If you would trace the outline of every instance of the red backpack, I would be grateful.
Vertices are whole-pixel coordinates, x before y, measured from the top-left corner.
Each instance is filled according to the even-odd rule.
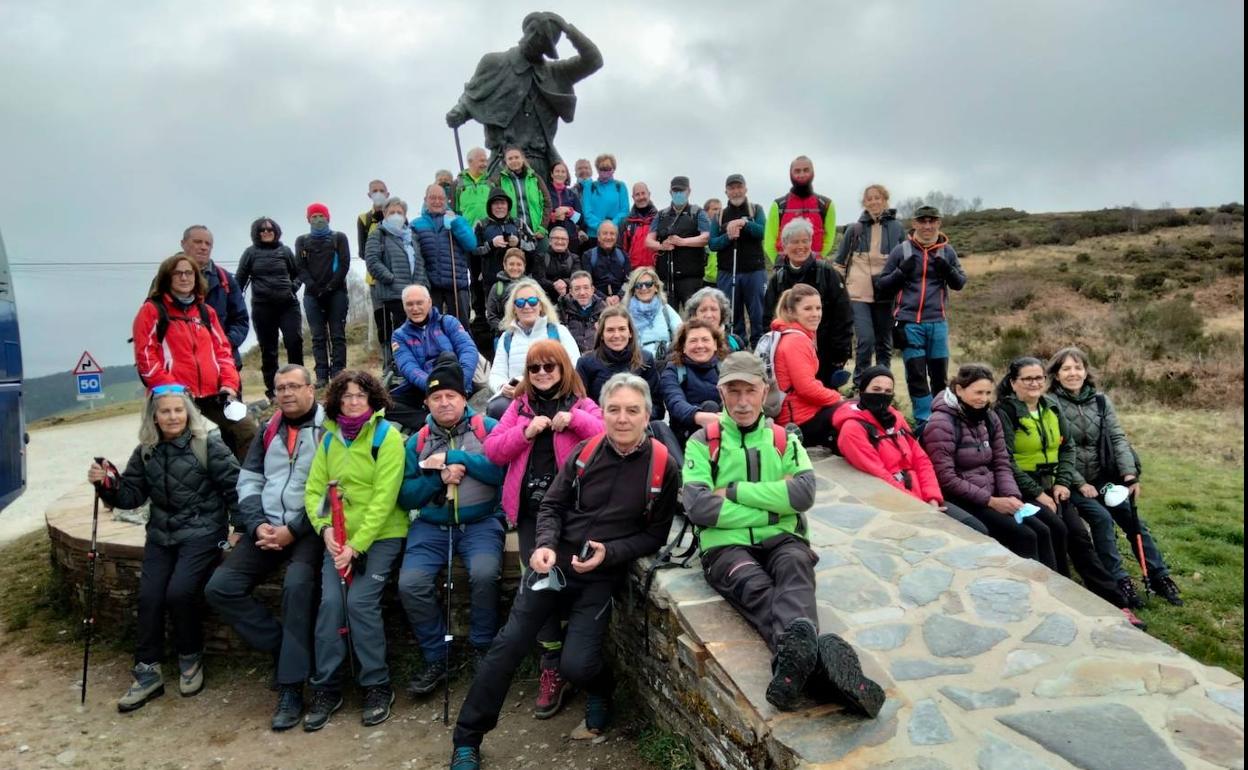
[[[475,413],[469,418],[469,423],[472,431],[480,442],[484,442],[487,435],[484,419],[484,415]],[[424,424],[415,435],[417,457],[419,457],[430,434],[430,428],[428,424]]]

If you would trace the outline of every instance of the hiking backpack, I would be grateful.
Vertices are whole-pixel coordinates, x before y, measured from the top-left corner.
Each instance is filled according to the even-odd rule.
[[[548,322],[546,326],[546,333],[547,339],[558,341],[560,340],[558,329],[556,325]],[[514,335],[513,330],[508,330],[503,335],[503,345],[505,354],[509,357],[510,353],[512,339]]]
[[[390,423],[384,419],[380,419],[376,425],[373,434],[371,448],[371,455],[374,462],[376,462],[379,453],[379,449],[390,427]],[[332,442],[333,434],[326,430],[322,442],[322,450],[327,454]]]
[[[484,415],[474,413],[469,419],[470,428],[480,442],[484,442],[487,435],[484,419]],[[418,458],[421,454],[430,434],[430,428],[427,423],[419,429],[415,435],[415,447]]]
[[[662,489],[669,452],[668,448],[656,438],[649,437],[652,449],[652,455],[647,476],[649,480],[646,490],[646,501],[644,511],[644,519],[648,523],[652,518],[654,504]],[[575,461],[576,475],[574,482],[577,488],[577,498],[579,502],[579,486],[588,466],[592,462],[606,437],[605,433],[594,436],[586,441]]]
[[[768,392],[764,400],[763,411],[765,415],[774,419],[779,416],[784,399],[794,389],[792,385],[787,389],[781,391],[775,373],[775,356],[783,336],[787,334],[802,334],[797,329],[785,329],[783,330],[770,330],[761,336],[755,348],[755,352],[763,361],[765,373],[768,384]]]

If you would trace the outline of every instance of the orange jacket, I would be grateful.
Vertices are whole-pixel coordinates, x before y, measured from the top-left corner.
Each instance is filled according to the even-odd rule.
[[[840,393],[824,386],[817,378],[819,363],[816,353],[814,333],[794,322],[785,322],[777,319],[772,322],[771,329],[783,333],[775,350],[774,373],[778,386],[786,395],[780,411],[779,421],[785,424],[802,424],[812,419],[820,409],[835,404],[841,400]]]

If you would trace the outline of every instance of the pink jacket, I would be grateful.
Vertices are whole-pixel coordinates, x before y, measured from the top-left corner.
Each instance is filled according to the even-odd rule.
[[[492,463],[508,466],[503,488],[502,502],[509,526],[514,528],[518,519],[520,497],[532,444],[523,434],[534,416],[527,395],[513,400],[503,417],[484,442],[484,452]],[[602,412],[597,404],[589,398],[582,398],[572,406],[569,428],[554,435],[554,450],[558,468],[562,468],[577,443],[604,432]]]

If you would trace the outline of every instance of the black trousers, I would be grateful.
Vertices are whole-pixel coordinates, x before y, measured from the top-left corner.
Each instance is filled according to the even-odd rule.
[[[275,551],[261,549],[245,536],[212,576],[204,590],[207,601],[235,630],[250,647],[278,656],[277,681],[281,684],[300,685],[312,675],[313,633],[319,595],[319,575],[324,544],[320,536],[309,532],[281,550]],[[252,593],[258,583],[283,566],[287,565],[283,581],[280,623]]]
[[[779,636],[797,618],[806,618],[818,625],[818,615],[815,596],[815,565],[819,558],[805,541],[795,535],[787,534],[771,538],[754,546],[724,546],[713,549],[702,557],[704,574],[708,583],[718,592],[757,630],[774,654]]]
[[[835,438],[833,434],[832,416],[836,406],[827,406],[822,408],[808,421],[799,425],[802,437],[803,447],[822,446],[835,449]],[[785,416],[782,409],[781,418]]]
[[[1028,501],[1041,506],[1041,513],[1032,518],[1047,517],[1046,523],[1054,533],[1053,544],[1060,568],[1056,570],[1069,577],[1071,563],[1086,588],[1117,607],[1124,607],[1125,603],[1115,581],[1098,557],[1092,537],[1079,515],[1076,507],[1069,502],[1059,503],[1057,513],[1051,512],[1037,501],[1029,499]],[[1057,527],[1050,520],[1058,522]]]
[[[252,307],[252,319],[261,353],[261,368],[267,396],[273,393],[275,374],[278,368],[278,336],[280,332],[286,352],[288,363],[303,365],[302,317],[298,301],[292,298],[289,302],[275,303],[253,300]]]
[[[1039,561],[1055,571],[1059,571],[1055,557],[1052,531],[1041,517],[1046,513],[1043,508],[1039,515],[1024,519],[1023,523],[1017,523],[1012,515],[1001,514],[988,507],[960,497],[952,497],[947,500],[975,518],[986,528],[988,534],[1012,552],[1023,558]]]
[[[540,591],[526,590],[518,594],[507,621],[479,666],[458,717],[453,739],[454,745],[479,747],[486,733],[494,728],[516,670],[533,645],[539,631],[551,617],[568,616],[567,637],[559,667],[562,677],[590,694],[608,696],[614,691],[615,681],[602,650],[611,615],[614,580],[589,581],[569,572],[566,586],[560,591]]]
[[[522,573],[526,578],[530,572],[529,561],[535,548],[537,511],[532,509],[528,504],[526,491],[522,488],[520,508],[517,524],[517,531]],[[542,662],[546,666],[554,667],[559,658],[564,641],[562,622],[564,618],[562,613],[552,613],[541,626],[535,637],[543,652]],[[522,591],[528,593],[527,589],[522,587]]]
[[[665,287],[668,302],[682,317],[685,304],[691,296],[703,287],[703,275],[678,277]]]
[[[391,392],[391,405],[386,412],[386,418],[392,422],[397,423],[405,433],[412,434],[417,432],[425,423],[428,413],[425,401],[425,395],[422,390],[414,386],[410,386],[399,392]]]
[[[375,310],[375,316],[378,340],[382,354],[383,372],[389,367],[392,360],[391,338],[394,331],[400,327],[406,321],[406,317],[401,300],[386,300],[378,304]]]
[[[217,426],[224,441],[241,463],[244,459],[259,428],[256,420],[250,413],[238,422],[225,419],[223,411],[224,405],[218,395],[195,398],[194,402],[204,417]]]
[[[461,323],[466,330],[471,328],[471,318],[472,306],[470,302],[470,294],[469,287],[458,285],[458,299],[455,291],[450,289],[430,288],[430,292],[433,306],[439,309],[442,314],[455,316]],[[483,312],[480,317],[484,318]]]
[[[945,510],[943,513],[949,517],[982,534],[989,535],[987,527],[967,511],[961,507],[949,501],[945,501]]]
[[[156,664],[163,659],[165,638],[165,611],[169,612],[173,622],[175,651],[181,656],[203,652],[203,588],[220,557],[219,543],[224,536],[223,532],[212,537],[195,539],[178,545],[168,546],[157,545],[149,538],[145,544],[139,585],[137,639],[135,663]]]
[[[346,321],[350,304],[346,288],[325,293],[319,296],[304,295],[304,311],[311,331],[312,345],[317,383],[325,384],[346,367]]]

